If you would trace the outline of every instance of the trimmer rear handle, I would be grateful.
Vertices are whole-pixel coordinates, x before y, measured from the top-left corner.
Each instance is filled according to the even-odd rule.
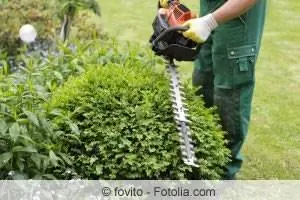
[[[173,32],[186,31],[189,29],[189,26],[176,26],[168,28],[161,33],[153,42],[153,45],[157,45],[158,42],[164,38],[164,37]]]

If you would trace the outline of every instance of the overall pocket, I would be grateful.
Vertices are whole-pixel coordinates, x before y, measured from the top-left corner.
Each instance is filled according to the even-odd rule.
[[[235,47],[231,48],[227,48],[227,54],[229,61],[230,64],[232,68],[232,73],[233,77],[232,82],[232,86],[235,88],[243,86],[241,85],[249,84],[254,82],[254,68],[256,60],[257,50],[256,45],[245,45],[243,46]]]

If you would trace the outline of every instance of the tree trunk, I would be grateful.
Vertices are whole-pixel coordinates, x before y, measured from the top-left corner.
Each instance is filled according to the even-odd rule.
[[[64,15],[64,19],[62,25],[60,34],[60,38],[63,42],[64,41],[68,38],[70,31],[72,19],[71,16],[67,15]]]

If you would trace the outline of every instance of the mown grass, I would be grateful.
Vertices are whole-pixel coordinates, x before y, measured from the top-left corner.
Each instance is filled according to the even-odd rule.
[[[300,2],[289,0],[283,1],[273,0],[269,0],[268,5],[267,20],[262,47],[256,71],[256,86],[253,104],[252,115],[252,119],[247,141],[244,147],[245,163],[239,176],[240,179],[300,179],[300,96],[300,28],[299,24],[300,18]],[[151,23],[155,13],[156,1],[125,0],[121,0],[117,2],[111,1],[99,1],[102,7],[103,17],[101,23],[105,30],[111,34],[122,40],[127,40],[140,43],[146,47],[150,35],[152,31]],[[183,77],[189,78],[191,74],[193,63],[180,63]],[[183,1],[196,11],[199,7],[199,1],[191,0]]]

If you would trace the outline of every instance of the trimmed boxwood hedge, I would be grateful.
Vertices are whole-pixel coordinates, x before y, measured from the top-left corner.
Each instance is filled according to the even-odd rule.
[[[196,155],[199,161],[200,167],[195,169],[182,163],[177,131],[173,116],[171,100],[169,96],[169,83],[164,73],[149,67],[132,66],[128,67],[121,67],[117,64],[112,63],[101,67],[93,68],[81,76],[72,78],[62,87],[55,92],[48,106],[56,130],[62,133],[61,140],[56,142],[62,143],[63,150],[68,156],[72,164],[69,169],[56,167],[54,175],[59,178],[64,179],[76,177],[86,179],[220,179],[224,168],[229,159],[229,152],[225,145],[224,134],[218,124],[218,117],[214,114],[214,110],[205,108],[202,99],[194,95],[194,91],[187,83],[185,86],[187,101],[192,123],[191,127],[193,139],[196,143]]]

